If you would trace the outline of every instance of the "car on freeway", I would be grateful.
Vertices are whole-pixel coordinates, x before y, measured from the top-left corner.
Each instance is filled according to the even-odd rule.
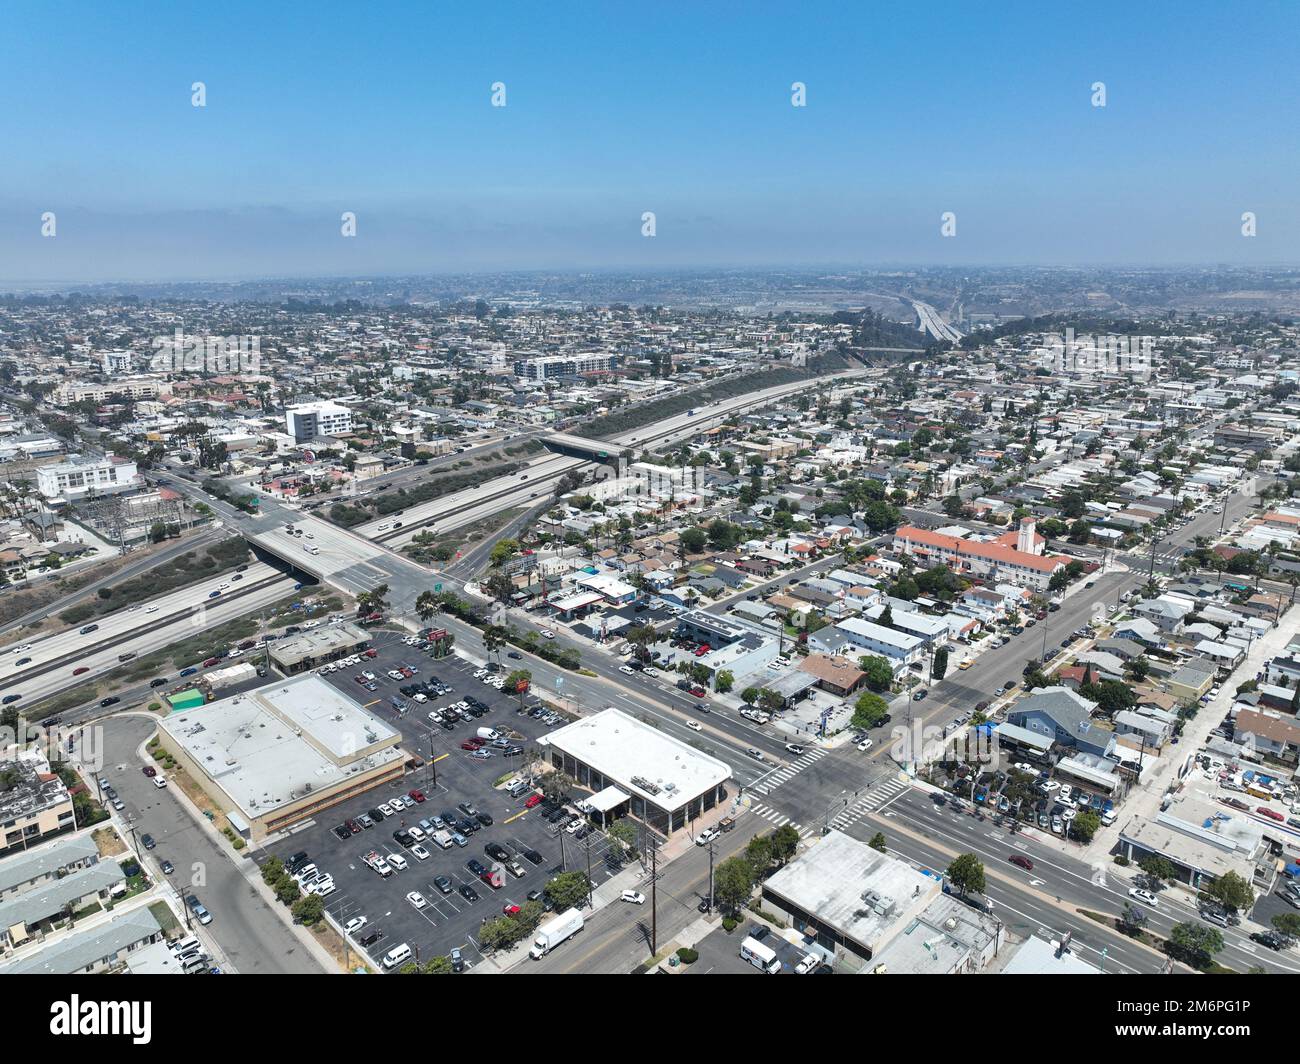
[[[116,696],[111,696],[101,700],[98,704],[102,707],[107,707],[116,704],[120,702],[120,697]]]

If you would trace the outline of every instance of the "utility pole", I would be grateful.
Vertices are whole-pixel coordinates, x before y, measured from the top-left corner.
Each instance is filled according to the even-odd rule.
[[[715,903],[714,898],[714,874],[715,838],[711,838],[708,845],[709,859],[709,871],[707,903],[709,912],[712,912]]]
[[[591,873],[591,854],[590,850],[591,836],[589,833],[585,840],[585,844],[587,868],[587,878],[588,908],[594,908],[593,888]]]
[[[650,848],[651,864],[651,912],[652,916],[651,937],[651,955],[657,954],[657,848],[653,843]]]

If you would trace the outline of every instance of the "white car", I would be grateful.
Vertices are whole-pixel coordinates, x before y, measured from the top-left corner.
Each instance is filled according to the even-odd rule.
[[[619,667],[619,671],[624,674],[629,675],[634,675],[635,671],[630,666],[624,665]]]
[[[473,673],[474,679],[483,679],[487,674],[487,670],[483,669],[478,669]]]
[[[345,935],[351,936],[354,935],[368,924],[368,917],[363,915],[352,918],[345,926],[344,931]]]
[[[407,893],[406,898],[411,905],[417,910],[421,910],[426,907],[427,902],[423,895],[415,890]]]
[[[403,855],[394,853],[387,857],[387,863],[393,868],[397,870],[404,870],[408,867],[408,863]]]
[[[1152,892],[1139,888],[1131,888],[1128,892],[1130,896],[1142,903],[1154,908],[1158,908],[1158,901],[1156,897]]]
[[[645,675],[653,677],[658,675],[658,670],[652,666],[646,665],[642,670]]]
[[[417,843],[410,847],[410,851],[417,859],[422,861],[429,859],[430,855],[428,851],[420,844]]]
[[[387,524],[382,524],[378,526],[378,532],[384,532],[389,530],[390,526]]]
[[[702,846],[706,845],[715,838],[719,837],[720,833],[716,828],[707,828],[699,834],[696,839],[696,844]]]
[[[621,894],[621,901],[639,905],[645,903],[646,899],[644,894],[640,892],[632,890],[624,890]]]
[[[387,816],[391,816],[395,813],[393,807],[389,802],[379,803],[378,809]]]
[[[1060,789],[1061,787],[1060,783],[1054,780],[1046,780],[1039,785],[1043,791],[1049,793]]]
[[[540,633],[543,638],[550,639],[555,639],[555,633],[548,629],[543,629]]]
[[[575,834],[584,826],[585,822],[582,818],[578,818],[569,823],[565,830],[568,834]]]
[[[337,888],[331,876],[326,878],[313,885],[309,892],[322,897],[326,897],[335,892]]]
[[[153,783],[155,787],[161,789],[167,787],[167,780],[160,774],[153,778]]]
[[[687,727],[697,732],[702,731],[702,726],[699,722],[689,718],[685,723]]]
[[[874,741],[870,738],[865,738],[856,745],[856,749],[862,752],[869,750],[874,745]]]
[[[420,704],[425,704],[428,700],[425,694],[417,692],[413,697],[414,701]]]
[[[374,673],[367,670],[363,670],[362,674],[363,678],[370,681],[374,681],[376,678]]]

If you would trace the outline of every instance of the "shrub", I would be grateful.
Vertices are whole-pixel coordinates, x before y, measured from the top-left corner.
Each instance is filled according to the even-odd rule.
[[[695,949],[684,947],[677,950],[677,955],[680,961],[686,965],[692,964],[698,960],[699,954]]]
[[[731,916],[725,916],[722,921],[722,926],[727,933],[731,933],[738,926],[739,922],[737,919]]]
[[[1117,866],[1126,867],[1130,864],[1129,858],[1122,854],[1119,854],[1114,857],[1114,862]]]

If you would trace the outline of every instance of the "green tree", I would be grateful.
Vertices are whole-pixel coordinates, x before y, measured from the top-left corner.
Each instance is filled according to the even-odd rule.
[[[1172,863],[1165,858],[1153,854],[1140,859],[1137,866],[1158,885],[1167,880],[1173,880],[1176,876],[1176,870]]]
[[[1253,906],[1255,899],[1254,891],[1246,880],[1237,873],[1229,871],[1221,875],[1203,889],[1202,893],[1220,904],[1227,909],[1235,911],[1247,911]]]
[[[715,898],[720,908],[727,912],[734,913],[747,901],[754,888],[754,875],[752,866],[744,857],[734,856],[720,863],[715,870],[714,879]]]
[[[563,911],[584,903],[588,896],[589,888],[585,872],[571,871],[558,874],[545,886],[545,892],[552,902],[556,911]]]
[[[324,906],[324,900],[319,894],[305,894],[292,903],[291,910],[294,919],[299,923],[310,926],[319,922],[323,916]]]
[[[1293,912],[1275,914],[1271,920],[1273,928],[1281,934],[1293,939],[1300,936],[1300,915]]]
[[[1070,823],[1070,830],[1072,835],[1086,844],[1091,841],[1102,824],[1097,813],[1089,812],[1079,812]]]
[[[636,843],[639,837],[639,829],[634,822],[624,817],[614,822],[607,830],[609,851],[620,864],[634,856],[636,852]]]
[[[972,892],[982,893],[985,889],[985,871],[982,863],[974,853],[966,853],[958,856],[950,864],[945,874],[963,895]]]
[[[871,692],[863,692],[857,699],[851,725],[857,728],[868,728],[875,727],[888,713],[887,703],[879,696]]]
[[[516,920],[509,916],[502,916],[489,921],[480,928],[478,934],[480,944],[490,950],[499,950],[508,948],[518,942],[524,933]]]
[[[507,560],[518,552],[519,544],[516,540],[507,538],[497,541],[492,548],[489,557],[489,564],[494,567],[499,567]]]
[[[1131,901],[1126,901],[1123,909],[1118,919],[1119,930],[1133,937],[1145,927],[1148,921],[1148,915],[1142,907],[1136,906]]]
[[[1202,969],[1208,966],[1214,953],[1221,951],[1224,947],[1223,937],[1217,929],[1198,923],[1188,922],[1179,922],[1171,929],[1168,939],[1168,950],[1171,955],[1186,962],[1195,968]]]
[[[799,841],[799,833],[792,825],[786,824],[776,830],[771,837],[771,855],[778,864],[784,865],[796,854]]]
[[[708,535],[704,530],[696,527],[692,527],[684,530],[680,533],[679,540],[684,551],[689,554],[700,554],[704,549],[708,540]]]
[[[932,670],[932,679],[936,682],[941,681],[945,676],[947,668],[949,654],[946,646],[940,646],[934,655]]]
[[[745,858],[753,869],[756,880],[764,877],[774,863],[773,843],[771,835],[757,835],[750,840],[744,852]]]
[[[869,687],[876,691],[888,690],[891,686],[893,681],[893,671],[888,661],[881,655],[864,656],[859,659],[859,666],[866,675],[866,681]]]
[[[887,852],[887,841],[884,833],[877,831],[867,844],[872,848],[882,853]]]
[[[715,677],[714,684],[715,690],[719,693],[726,693],[731,691],[734,683],[734,674],[729,670],[720,670]]]
[[[561,772],[552,772],[544,776],[539,785],[544,796],[554,801],[561,802],[567,800],[567,796],[575,785],[573,778]]]

